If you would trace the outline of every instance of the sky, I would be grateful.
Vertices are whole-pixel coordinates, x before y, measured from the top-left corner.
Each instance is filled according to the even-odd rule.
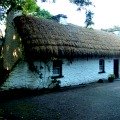
[[[94,17],[95,27],[98,28],[107,28],[112,27],[116,25],[117,27],[117,25],[120,26],[120,16],[119,12],[120,10],[120,0],[94,0],[95,8],[95,13]]]
[[[110,28],[116,26],[120,26],[120,13],[119,15],[120,7],[120,0],[91,0],[95,6],[91,8],[94,13],[94,15],[93,20],[95,24],[92,27],[96,29],[102,29],[100,28],[105,29]],[[70,23],[71,23],[81,26],[85,26],[84,22],[85,20],[85,10],[77,11],[76,12],[77,6],[74,4],[70,4],[72,3],[66,2],[69,0],[55,0],[58,2],[54,4],[49,4],[47,3],[41,4],[40,0],[38,0],[38,5],[42,8],[46,8],[51,14],[56,15],[60,13],[64,14],[68,16],[67,22]],[[6,28],[0,25],[0,29],[1,28],[3,32],[4,30]],[[50,1],[52,0],[48,0]],[[4,32],[3,33],[4,35]]]
[[[119,15],[120,7],[120,0],[92,0],[92,1],[95,6],[96,7],[92,7],[92,11],[95,13],[94,16],[93,20],[95,24],[93,27],[93,28],[98,29],[105,28],[103,29],[112,27],[116,25],[116,26],[120,26],[120,13]],[[85,11],[85,10],[80,11],[76,11],[76,5],[70,4],[69,2],[65,2],[68,0],[57,0],[60,2],[56,2],[58,3],[52,5],[51,7],[50,4],[47,4],[41,5],[40,1],[38,4],[43,8],[47,8],[47,10],[51,12],[51,13],[55,15],[56,14],[59,12],[60,13],[66,14],[68,17],[68,22],[72,23],[77,25],[84,26],[85,14],[84,15]],[[37,0],[39,1],[41,0]]]

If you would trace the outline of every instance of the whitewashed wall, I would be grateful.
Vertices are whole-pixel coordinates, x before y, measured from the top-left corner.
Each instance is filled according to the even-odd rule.
[[[69,61],[65,60],[63,62],[62,68],[63,78],[59,78],[60,81],[61,79],[61,86],[64,87],[62,86],[78,85],[84,83],[88,83],[97,81],[102,78],[107,79],[109,74],[113,74],[113,60],[115,59],[107,59],[109,58],[105,59],[105,73],[99,73],[99,59],[79,59],[74,60],[71,64]],[[33,89],[38,88],[47,88],[51,82],[52,70],[52,62],[47,62],[49,63],[45,64],[41,62],[36,62],[34,63],[37,67],[40,72],[39,74],[32,72],[29,69],[27,63],[23,62],[21,62],[14,70],[10,75],[6,83],[3,84],[2,89],[17,88],[29,88]]]
[[[1,88],[3,89],[7,89],[22,88],[30,88],[32,89],[39,88],[37,89],[42,88],[47,88],[48,86],[51,82],[50,76],[51,71],[49,65],[52,63],[47,63],[47,65],[41,62],[37,62],[34,64],[38,66],[38,69],[40,73],[38,74],[34,72],[31,72],[28,67],[28,64],[25,62],[21,62],[21,63],[16,66],[16,67],[10,75],[6,82],[3,84]]]
[[[92,82],[97,81],[102,78],[107,79],[109,74],[113,74],[113,59],[105,59],[105,73],[99,73],[99,59],[80,59],[82,60],[77,60],[75,61],[71,64],[70,64],[66,61],[64,62],[63,67],[63,73],[64,77],[61,81],[61,86],[77,85],[80,84],[84,83],[88,83]]]

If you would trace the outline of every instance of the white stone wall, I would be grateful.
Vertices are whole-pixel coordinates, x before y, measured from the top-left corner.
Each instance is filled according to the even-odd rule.
[[[88,83],[92,82],[97,81],[102,78],[107,79],[109,74],[113,74],[113,59],[105,59],[105,73],[99,73],[99,59],[80,59],[82,60],[78,59],[80,60],[75,60],[71,65],[68,61],[64,61],[63,68],[63,74],[64,78],[62,78],[61,82],[61,86],[77,85],[80,84]]]
[[[47,63],[47,65],[41,62],[35,62],[35,65],[39,67],[38,68],[39,74],[34,72],[31,72],[28,67],[28,64],[25,62],[21,62],[21,63],[16,66],[16,67],[11,73],[9,77],[5,83],[3,84],[1,88],[3,89],[7,89],[22,88],[29,88],[34,89],[39,88],[37,89],[42,88],[47,88],[51,82],[50,76],[52,75],[50,75],[51,71],[50,73],[51,70],[49,66],[51,65],[48,65],[52,63]]]
[[[107,79],[109,74],[113,74],[114,70],[113,69],[113,60],[115,59],[109,58],[111,59],[106,58],[108,59],[105,59],[105,73],[99,73],[99,59],[78,59],[74,60],[71,64],[69,61],[65,60],[63,61],[62,68],[62,73],[64,77],[58,79],[62,82],[61,83],[62,88],[64,86],[77,85],[84,83],[88,83],[97,81],[102,78]],[[51,81],[52,71],[52,62],[48,62],[47,64],[38,61],[34,63],[36,67],[37,66],[39,73],[39,74],[32,72],[29,69],[27,63],[23,62],[22,62],[19,64],[17,66],[10,75],[9,77],[2,87],[2,89],[21,88],[29,88],[33,89],[38,88],[46,88],[50,85]]]

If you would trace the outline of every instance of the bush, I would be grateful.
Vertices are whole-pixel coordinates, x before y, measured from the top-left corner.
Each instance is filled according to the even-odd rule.
[[[99,83],[103,83],[103,79],[99,79],[98,82]]]
[[[49,88],[51,88],[56,91],[57,90],[61,89],[60,88],[60,85],[61,81],[56,79],[55,77],[51,82],[49,86]]]
[[[110,74],[108,77],[108,81],[111,82],[113,82],[115,78],[115,75],[114,74]]]

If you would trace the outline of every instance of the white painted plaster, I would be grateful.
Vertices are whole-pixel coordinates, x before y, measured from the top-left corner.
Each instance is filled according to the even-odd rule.
[[[65,77],[59,79],[61,82],[61,87],[65,86],[76,85],[93,82],[97,81],[100,79],[107,79],[108,77],[108,75],[113,74],[113,60],[115,59],[109,58],[111,59],[106,58],[108,59],[105,59],[105,73],[99,73],[99,59],[75,59],[71,64],[69,61],[65,60],[63,60],[62,69],[62,75]],[[47,64],[38,61],[33,64],[38,67],[39,74],[35,73],[30,71],[26,62],[22,62],[19,64],[17,66],[10,75],[6,82],[5,82],[1,88],[3,89],[20,88],[29,88],[34,89],[39,88],[37,89],[44,88],[48,88],[49,84],[50,85],[52,78],[51,80],[52,72],[52,62],[48,62]],[[40,78],[40,74],[41,76],[43,78]],[[41,74],[42,72],[42,76]]]
[[[64,78],[62,78],[61,82],[61,86],[77,85],[87,83],[98,81],[98,80],[103,78],[106,79],[107,79],[109,74],[113,74],[113,59],[105,59],[105,73],[99,73],[99,59],[80,59],[78,60],[74,60],[72,64],[67,61],[64,61],[63,68],[63,74]]]
[[[21,62],[23,63],[18,64],[11,74],[10,75],[6,82],[5,82],[1,88],[4,89],[22,88],[29,88],[34,89],[39,88],[37,89],[42,88],[47,88],[50,83],[51,83],[50,74],[49,70],[48,70],[49,65],[45,65],[44,63],[40,62],[36,62],[35,65],[37,64],[39,72],[39,74],[35,73],[36,72],[31,72],[28,67],[28,64],[25,62]],[[39,67],[42,66],[43,68],[43,69]],[[41,75],[41,79],[40,76],[40,74]],[[42,76],[41,74],[42,73]]]

